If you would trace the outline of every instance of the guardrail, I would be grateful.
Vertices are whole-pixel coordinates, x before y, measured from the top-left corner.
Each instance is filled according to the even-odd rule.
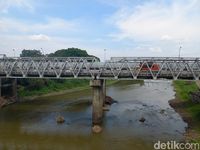
[[[71,78],[90,79],[119,79],[123,80],[128,79],[171,79],[175,80],[180,79],[199,80],[200,76],[200,59],[198,58],[159,57],[113,57],[109,60],[105,62],[100,62],[94,57],[32,57],[34,58],[28,57],[4,57],[0,59],[0,77],[13,78],[63,78],[67,79]]]

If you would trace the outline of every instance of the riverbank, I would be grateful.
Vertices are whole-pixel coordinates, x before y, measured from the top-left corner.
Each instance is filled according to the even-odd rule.
[[[174,99],[168,102],[174,108],[177,113],[179,113],[185,122],[188,123],[188,127],[186,130],[185,137],[185,141],[192,142],[196,142],[200,143],[200,104],[195,104],[191,101],[190,92],[194,92],[200,90],[194,81],[174,81],[173,84],[176,94]]]
[[[82,81],[82,80],[79,80],[77,84],[75,81],[73,86],[66,84],[61,84],[60,88],[58,84],[57,85],[56,87],[59,87],[56,90],[51,89],[53,88],[47,89],[45,86],[45,90],[33,91],[29,91],[25,89],[21,90],[26,94],[18,94],[20,95],[20,99],[21,101],[32,100],[43,97],[47,97],[52,96],[62,95],[68,93],[84,90],[91,88],[89,85],[89,80],[84,80],[85,81],[81,84],[78,83]],[[145,82],[142,80],[132,80],[130,81],[123,81],[122,83],[126,84],[128,82],[130,84],[142,84]],[[121,81],[117,80],[106,80],[106,86],[112,86],[110,85],[121,83]]]
[[[0,97],[0,109],[8,105],[15,103],[16,101],[15,97],[9,97],[11,98],[5,97]]]
[[[20,99],[21,101],[32,100],[43,97],[46,97],[60,95],[73,92],[78,91],[89,89],[92,88],[89,85],[89,80],[79,80],[75,82],[72,81],[71,83],[71,80],[69,85],[69,81],[65,82],[64,84],[62,83],[54,83],[54,86],[50,86],[49,90],[48,87],[45,87],[37,91],[31,91],[23,89],[22,88],[20,92],[19,90]],[[110,86],[111,85],[120,83],[122,82],[118,80],[106,80],[106,86]],[[124,81],[121,83],[126,83],[129,82],[131,84],[142,84],[145,82],[142,80],[133,80],[131,81]],[[74,83],[74,85],[70,84],[73,83]]]
[[[89,80],[50,80],[39,79],[35,80],[30,80],[31,84],[34,84],[30,86],[30,85],[19,86],[18,91],[18,93],[19,97],[23,98],[26,97],[46,95],[46,94],[59,92],[61,91],[70,90],[78,88],[83,88],[89,85]]]

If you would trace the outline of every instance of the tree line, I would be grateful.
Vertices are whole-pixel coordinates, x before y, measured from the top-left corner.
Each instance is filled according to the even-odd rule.
[[[88,54],[86,50],[82,50],[77,48],[67,48],[69,49],[64,49],[58,50],[53,53],[47,54],[41,54],[43,53],[39,50],[25,50],[27,49],[22,50],[21,55],[20,53],[20,57],[41,57],[45,56],[50,57],[94,57],[98,59],[99,61],[100,59],[98,57],[91,55]]]

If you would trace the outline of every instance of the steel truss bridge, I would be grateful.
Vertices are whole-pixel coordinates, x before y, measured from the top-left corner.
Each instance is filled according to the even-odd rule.
[[[199,80],[200,76],[200,58],[172,57],[113,57],[109,60],[105,62],[101,62],[94,57],[16,57],[8,57],[4,56],[0,58],[0,78],[45,78],[72,79],[119,79],[123,80],[140,79],[170,79],[175,80],[180,79],[195,80]],[[157,69],[153,69],[156,65]]]

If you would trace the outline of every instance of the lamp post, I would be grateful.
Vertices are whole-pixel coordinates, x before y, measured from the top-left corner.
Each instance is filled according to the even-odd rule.
[[[13,49],[13,52],[15,58],[15,49]]]
[[[181,51],[182,47],[181,45],[179,48],[179,55],[178,56],[180,60],[181,55]]]
[[[106,60],[106,49],[104,49],[104,63]]]
[[[41,51],[43,55],[45,55],[42,47],[41,50]]]

